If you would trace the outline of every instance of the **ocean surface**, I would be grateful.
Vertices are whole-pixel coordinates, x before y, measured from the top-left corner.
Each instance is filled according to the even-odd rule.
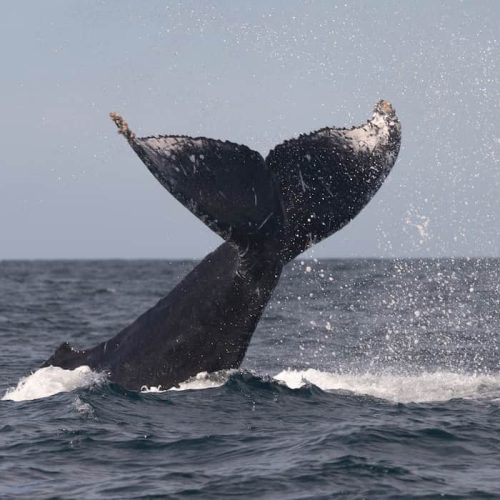
[[[103,375],[82,368],[70,372],[56,368],[36,369],[64,339],[78,347],[89,347],[113,335],[168,292],[194,266],[193,262],[143,261],[0,261],[0,464],[0,498],[209,498],[500,498],[500,259],[388,260],[297,261],[288,266],[255,334],[241,371],[198,376],[175,390],[149,389],[138,394],[109,383]]]

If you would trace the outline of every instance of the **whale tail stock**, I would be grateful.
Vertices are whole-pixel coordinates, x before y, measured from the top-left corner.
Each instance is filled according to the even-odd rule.
[[[363,125],[349,129],[325,128],[284,142],[271,150],[266,159],[246,146],[202,137],[193,138],[186,136],[168,135],[137,138],[119,113],[110,114],[118,129],[150,171],[171,194],[209,227],[227,241],[243,249],[253,246],[270,248],[284,264],[308,248],[341,228],[356,216],[374,195],[393,166],[399,151],[401,135],[401,128],[394,109],[388,101],[381,100],[375,107],[372,118]]]

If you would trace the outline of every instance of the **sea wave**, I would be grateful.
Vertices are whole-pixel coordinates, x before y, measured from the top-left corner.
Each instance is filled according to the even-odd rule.
[[[293,391],[310,386],[315,387],[325,392],[342,392],[356,395],[373,397],[395,403],[419,403],[448,401],[454,399],[483,399],[487,398],[500,401],[500,373],[484,375],[439,371],[410,375],[365,373],[349,374],[330,372],[313,369],[302,370],[286,369],[273,376],[260,376],[236,370],[229,370],[212,373],[202,372],[175,387],[166,388],[142,386],[141,393],[161,393],[213,389],[226,385],[230,380],[239,379],[242,384],[252,385],[252,381],[269,386],[283,386]],[[42,368],[20,380],[16,387],[7,390],[2,400],[22,401],[43,398],[62,392],[68,392],[101,384],[107,380],[106,373],[92,371],[88,366],[82,366],[72,370],[67,370],[57,367]]]
[[[274,378],[284,383],[290,388],[295,389],[308,384],[314,385],[325,391],[346,391],[359,395],[366,395],[398,403],[446,401],[453,399],[468,399],[480,397],[500,397],[500,373],[484,375],[457,373],[446,371],[427,372],[414,375],[382,374],[365,373],[361,374],[340,374],[312,369],[308,369],[303,371],[288,369],[277,374]]]

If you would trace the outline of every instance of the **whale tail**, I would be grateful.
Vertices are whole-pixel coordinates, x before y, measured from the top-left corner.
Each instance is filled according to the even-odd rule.
[[[243,145],[201,137],[194,138],[174,135],[136,137],[121,116],[116,113],[110,115],[121,133],[150,171],[172,195],[220,236],[242,249],[256,246],[262,256],[262,248],[268,248],[285,264],[309,247],[337,231],[354,218],[375,194],[394,164],[400,147],[401,129],[393,107],[388,101],[380,101],[376,106],[371,120],[360,126],[349,129],[327,128],[287,141],[275,147],[265,159],[257,152]]]
[[[266,158],[244,146],[201,137],[167,136],[137,138],[119,114],[110,114],[119,131],[162,185],[193,213],[227,241],[195,267],[165,298],[112,338],[88,350],[78,351],[63,343],[46,363],[69,369],[82,365],[109,372],[112,380],[130,388],[140,388],[143,384],[169,387],[203,371],[211,372],[240,366],[254,330],[280,276],[282,265],[312,245],[343,227],[365,206],[378,189],[394,164],[400,145],[400,126],[392,106],[386,101],[380,101],[375,108],[372,119],[360,127],[349,129],[326,128],[285,142],[275,147]]]

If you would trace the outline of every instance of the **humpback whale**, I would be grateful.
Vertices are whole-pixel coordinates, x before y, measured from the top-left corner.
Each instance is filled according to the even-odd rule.
[[[361,211],[378,190],[394,165],[400,148],[401,128],[394,109],[388,101],[382,100],[375,107],[372,118],[362,125],[348,129],[326,127],[284,142],[271,150],[265,159],[257,152],[243,145],[201,137],[170,135],[137,137],[118,113],[111,113],[111,117],[128,143],[158,181],[183,205],[226,241],[207,256],[164,298],[112,338],[92,348],[79,350],[64,342],[44,364],[70,369],[83,365],[107,372],[111,381],[133,390],[146,386],[172,387],[199,373],[238,368],[242,362],[253,333],[279,279],[283,266],[311,246],[341,229]]]

